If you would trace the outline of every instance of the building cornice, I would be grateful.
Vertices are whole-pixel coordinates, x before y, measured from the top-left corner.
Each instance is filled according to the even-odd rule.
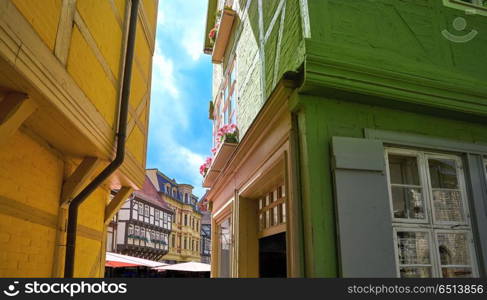
[[[370,104],[375,104],[388,106],[401,104],[407,104],[413,106],[427,107],[481,117],[487,116],[487,82],[479,80],[462,73],[452,72],[445,68],[440,68],[433,65],[412,61],[402,61],[394,58],[393,53],[389,58],[382,57],[381,61],[388,61],[387,65],[371,62],[375,56],[370,51],[321,42],[307,39],[306,44],[305,72],[304,83],[300,89],[300,93],[322,96],[340,97],[342,94],[351,101],[360,101],[360,94],[365,98],[364,102],[371,101],[367,96],[374,98]],[[346,94],[354,94],[354,97],[347,97]]]

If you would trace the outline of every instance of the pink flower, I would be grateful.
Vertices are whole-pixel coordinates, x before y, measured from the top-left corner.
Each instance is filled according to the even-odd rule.
[[[215,147],[211,149],[212,154],[215,155],[217,151],[217,147]]]

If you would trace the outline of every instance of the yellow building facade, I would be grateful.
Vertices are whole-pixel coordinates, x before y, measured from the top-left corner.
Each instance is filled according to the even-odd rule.
[[[198,198],[192,194],[193,187],[188,184],[179,184],[173,179],[171,179],[161,172],[156,169],[148,169],[147,174],[163,199],[170,205],[174,212],[172,223],[172,231],[169,240],[169,252],[163,257],[163,261],[170,263],[175,263],[192,261],[201,262],[201,219],[202,215],[197,206]]]
[[[119,108],[123,84],[132,0],[1,0],[0,8],[0,277],[63,277],[65,256],[67,213],[72,199],[113,160],[116,152]],[[74,277],[102,277],[104,273],[106,225],[126,197],[135,189],[139,189],[144,182],[152,65],[158,0],[141,0],[138,7],[135,35],[135,49],[131,75],[125,158],[122,165],[79,206],[76,235]],[[110,198],[110,189],[121,191],[114,198]]]

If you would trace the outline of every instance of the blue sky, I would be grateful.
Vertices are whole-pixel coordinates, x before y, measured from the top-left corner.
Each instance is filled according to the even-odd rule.
[[[153,59],[153,67],[147,164],[147,168],[157,168],[171,178],[175,178],[180,183],[188,183],[194,186],[194,194],[201,197],[205,190],[201,186],[202,177],[199,173],[199,166],[210,153],[211,143],[211,123],[208,119],[208,103],[211,98],[211,77],[212,67],[210,57],[202,53],[203,45],[207,1],[191,1],[190,6],[187,1],[179,0],[159,1],[156,41],[156,47]]]

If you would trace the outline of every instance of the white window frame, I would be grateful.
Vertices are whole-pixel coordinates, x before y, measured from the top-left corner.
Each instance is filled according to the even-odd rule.
[[[459,0],[443,0],[443,5],[447,7],[459,10],[461,10],[468,14],[475,14],[485,16],[487,16],[487,7],[482,5],[482,0],[473,0],[477,2],[473,3],[470,3]]]
[[[386,169],[386,173],[388,185],[388,190],[390,206],[390,211],[393,222],[419,224],[430,224],[430,217],[428,213],[430,204],[427,198],[428,187],[426,183],[427,175],[425,167],[422,163],[421,158],[418,151],[416,151],[405,149],[388,148],[385,152]],[[416,219],[396,218],[394,215],[394,210],[392,196],[392,188],[390,180],[389,159],[389,154],[394,154],[411,157],[415,157],[417,161],[420,184],[419,186],[392,184],[396,186],[409,187],[417,188],[420,187],[422,191],[422,197],[424,208],[425,219]]]
[[[473,230],[470,217],[471,208],[468,199],[466,188],[465,175],[463,171],[463,162],[460,156],[452,154],[448,154],[392,147],[386,147],[384,152],[386,164],[386,173],[388,188],[390,208],[390,212],[392,220],[393,234],[397,276],[400,277],[400,267],[410,266],[408,265],[399,265],[399,251],[397,247],[397,232],[418,231],[425,231],[429,232],[430,253],[432,262],[432,277],[442,277],[440,256],[438,246],[437,233],[441,232],[454,233],[466,232],[468,237],[468,249],[470,256],[470,267],[472,270],[472,277],[479,277],[477,259],[473,237]],[[391,189],[389,162],[388,158],[389,154],[409,156],[416,156],[418,160],[418,168],[420,179],[420,185],[423,190],[423,197],[426,219],[432,221],[422,222],[417,222],[417,220],[412,220],[394,217]],[[428,162],[428,158],[434,158],[455,160],[456,164],[457,178],[462,198],[462,204],[464,216],[464,222],[454,222],[436,221],[433,210],[433,197]],[[418,265],[410,265],[413,267],[418,267]],[[452,265],[447,265],[450,267],[456,267]],[[458,267],[466,268],[464,265]],[[486,165],[487,167],[487,160],[485,160]]]
[[[467,2],[460,0],[450,0],[450,2],[451,2],[463,5],[479,7],[480,8],[485,8],[485,6],[483,6],[483,0],[471,0],[474,2],[472,3]]]
[[[439,244],[437,236],[437,233],[465,233],[467,237],[468,243],[468,252],[470,256],[470,265],[442,265],[440,258],[439,247],[436,247],[435,252],[437,257],[438,269],[442,276],[442,267],[444,266],[448,268],[472,268],[472,276],[479,276],[475,250],[472,231],[467,229],[461,230],[453,230],[437,229],[433,231],[433,236],[435,244],[437,245]]]
[[[428,175],[426,178],[428,182],[428,187],[431,189],[428,189],[429,195],[428,195],[431,200],[431,215],[434,224],[441,225],[454,226],[462,225],[471,228],[470,216],[468,204],[468,196],[466,190],[465,175],[463,171],[463,163],[460,157],[452,155],[438,154],[425,153],[425,165],[426,167],[429,158],[434,158],[451,160],[455,160],[456,164],[457,177],[459,185],[461,195],[462,199],[462,204],[464,220],[463,222],[445,221],[437,221],[434,212],[433,205],[433,189],[431,186],[429,168],[425,167]],[[448,190],[447,188],[442,190]],[[451,189],[452,191],[455,189]]]
[[[400,267],[431,267],[431,273],[433,277],[437,277],[441,274],[437,274],[438,272],[437,264],[437,260],[435,256],[435,251],[433,250],[434,246],[432,232],[431,230],[425,228],[415,227],[410,227],[404,226],[406,227],[393,227],[394,239],[394,243],[396,266],[396,272],[400,278]],[[430,259],[431,265],[425,264],[400,264],[399,257],[399,250],[397,246],[398,245],[397,232],[426,232],[429,237],[429,245]]]

